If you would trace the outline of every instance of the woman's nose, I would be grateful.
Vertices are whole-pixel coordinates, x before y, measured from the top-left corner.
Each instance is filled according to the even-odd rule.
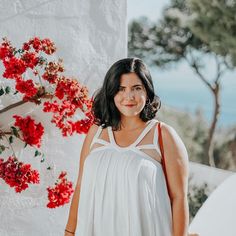
[[[134,99],[134,92],[132,91],[127,91],[125,94],[125,98],[132,100]]]

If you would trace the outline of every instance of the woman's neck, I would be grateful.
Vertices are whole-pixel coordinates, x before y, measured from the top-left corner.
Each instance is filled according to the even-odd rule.
[[[121,117],[121,130],[125,130],[127,131],[137,129],[145,126],[146,123],[139,118],[141,117]]]

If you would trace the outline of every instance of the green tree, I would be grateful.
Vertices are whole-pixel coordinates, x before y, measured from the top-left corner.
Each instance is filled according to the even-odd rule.
[[[192,221],[192,220],[205,201],[207,200],[210,191],[208,186],[207,183],[203,183],[201,186],[191,185],[190,184],[188,195],[189,209],[190,221]]]
[[[196,34],[202,41],[208,44],[210,49],[225,58],[226,62],[229,67],[236,66],[236,20],[235,16],[236,10],[236,0],[216,0],[212,1],[206,0],[189,0],[188,5],[193,13],[193,20],[191,20],[189,25],[192,32]]]
[[[214,144],[214,136],[218,119],[220,112],[220,103],[221,79],[225,71],[229,70],[230,68],[224,55],[218,55],[216,51],[213,50],[208,41],[204,41],[197,33],[197,30],[193,31],[194,22],[196,18],[195,16],[194,7],[190,8],[190,3],[184,0],[172,0],[170,6],[165,9],[162,19],[156,23],[150,21],[146,18],[142,18],[135,20],[129,24],[129,35],[128,42],[129,56],[135,56],[143,58],[148,64],[160,67],[165,68],[171,64],[182,61],[186,61],[213,96],[214,102],[214,109],[212,118],[209,129],[208,136],[204,144],[206,156],[205,157],[203,163],[215,166],[215,162],[213,154]],[[209,58],[214,59],[215,63],[215,76],[212,78],[208,78],[204,71],[207,66],[203,58]],[[204,18],[202,18],[201,24],[205,25]],[[209,23],[205,26],[210,28]],[[223,42],[217,42],[220,44]]]

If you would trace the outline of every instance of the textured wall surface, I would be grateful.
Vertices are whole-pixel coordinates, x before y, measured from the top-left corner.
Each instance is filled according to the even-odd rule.
[[[63,58],[67,75],[78,77],[80,82],[88,86],[91,94],[100,86],[106,72],[110,65],[117,60],[126,56],[126,0],[104,0],[102,1],[92,0],[0,0],[0,36],[3,37],[7,36],[13,45],[20,46],[25,41],[34,36],[38,36],[42,38],[49,37],[54,41],[58,49],[56,53],[56,57]],[[0,236],[43,236],[54,236],[63,235],[64,228],[67,218],[69,206],[52,210],[45,208],[46,200],[46,187],[52,184],[54,179],[61,170],[68,170],[69,178],[75,182],[77,175],[79,164],[79,153],[84,136],[75,136],[67,138],[62,138],[59,131],[50,123],[48,115],[42,114],[39,111],[40,107],[25,105],[0,116],[0,126],[5,129],[12,124],[11,115],[15,113],[22,114],[30,114],[34,116],[37,121],[41,121],[45,124],[46,134],[43,141],[42,150],[45,154],[46,158],[46,162],[42,164],[37,160],[32,158],[32,150],[23,150],[20,144],[17,147],[17,154],[21,160],[28,162],[29,158],[33,166],[40,170],[42,178],[40,186],[32,186],[21,194],[17,194],[0,180]],[[0,104],[0,109],[18,99],[9,97],[7,99],[1,97]],[[53,167],[53,171],[46,171],[46,164]],[[1,77],[0,85],[6,83]],[[0,65],[0,73],[4,69]]]

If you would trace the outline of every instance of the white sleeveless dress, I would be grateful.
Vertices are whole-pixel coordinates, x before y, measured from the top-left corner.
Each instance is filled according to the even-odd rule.
[[[160,163],[142,151],[144,149],[155,149],[160,153],[158,142],[158,128],[154,133],[153,143],[137,146],[144,137],[158,121],[153,119],[146,126],[135,142],[127,147],[121,147],[116,144],[111,127],[108,127],[108,131],[110,142],[98,138],[102,130],[100,126],[91,144],[98,143],[103,145],[93,149],[87,157],[84,163],[79,206],[78,211],[78,222],[76,235],[81,236],[172,236],[172,221],[171,206],[169,198],[164,174]]]

